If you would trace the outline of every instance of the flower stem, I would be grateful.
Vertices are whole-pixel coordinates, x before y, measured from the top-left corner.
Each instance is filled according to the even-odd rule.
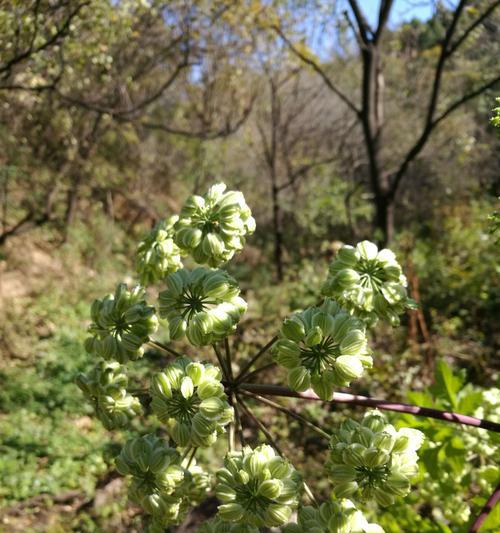
[[[231,381],[230,377],[229,376],[228,371],[226,368],[224,360],[215,342],[214,344],[213,342],[212,346],[216,355],[219,364],[222,370],[224,376],[227,381]]]
[[[441,420],[448,422],[486,429],[495,432],[500,433],[500,423],[473,417],[467,415],[414,405],[402,403],[395,403],[363,396],[337,392],[333,396],[329,403],[340,403],[351,404],[366,407],[374,407],[379,409],[399,412]],[[293,397],[317,401],[323,401],[311,389],[304,392],[297,392],[282,386],[250,383],[239,383],[237,388],[248,391],[268,396],[274,396]]]
[[[258,418],[241,398],[238,398],[240,404],[242,408],[246,413],[256,424],[265,436],[268,441],[282,457],[284,455],[280,447],[275,440],[264,424]]]
[[[189,469],[193,460],[198,449],[198,447],[194,447],[193,449],[190,457],[187,464],[186,469]]]
[[[231,360],[231,352],[229,342],[227,337],[226,336],[224,340],[226,357],[226,362],[228,373],[228,379],[233,380],[233,374]]]
[[[254,377],[260,373],[273,367],[277,365],[276,364],[275,361],[271,363],[267,364],[251,372],[246,374],[242,379],[244,379],[248,380],[253,377]]]
[[[245,379],[247,373],[256,361],[270,349],[279,338],[275,335],[267,344],[262,347],[242,369],[239,374],[236,378],[236,382],[238,383]]]
[[[299,421],[320,435],[330,441],[331,435],[325,431],[320,427],[310,421],[302,415],[288,408],[259,395],[241,390],[242,393],[251,397],[274,408]]]
[[[480,513],[474,521],[470,529],[469,528],[469,533],[477,533],[489,514],[494,508],[496,504],[500,501],[500,483],[487,501],[482,509]]]
[[[176,357],[182,357],[182,354],[181,354],[173,349],[164,344],[160,342],[156,341],[150,339],[147,343],[153,347],[168,353]]]

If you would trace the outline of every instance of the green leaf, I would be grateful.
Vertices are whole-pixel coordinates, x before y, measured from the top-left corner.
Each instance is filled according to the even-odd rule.
[[[439,360],[436,366],[435,380],[435,384],[432,388],[432,392],[439,398],[443,398],[447,400],[455,410],[458,404],[457,399],[457,394],[463,386],[465,379],[465,371],[461,371],[454,375],[449,365],[443,360]]]

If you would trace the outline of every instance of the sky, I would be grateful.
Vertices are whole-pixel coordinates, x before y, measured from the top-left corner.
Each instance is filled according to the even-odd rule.
[[[426,2],[414,0],[395,0],[389,23],[392,28],[402,22],[417,18],[423,20],[428,20],[432,14],[433,8],[431,0]],[[373,25],[375,25],[378,18],[378,13],[380,1],[378,0],[360,0],[359,3],[365,14],[369,22]]]

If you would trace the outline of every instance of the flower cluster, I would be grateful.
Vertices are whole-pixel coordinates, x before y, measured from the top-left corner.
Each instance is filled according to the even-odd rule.
[[[347,386],[351,380],[358,378],[363,374],[364,368],[372,366],[372,360],[368,350],[364,322],[351,316],[332,300],[327,299],[320,307],[314,307],[293,315],[285,320],[280,331],[280,337],[273,349],[276,361],[288,369],[288,381],[291,388],[297,391],[303,391],[311,387],[322,399],[329,400],[332,396],[334,386]]]
[[[414,302],[407,295],[407,281],[393,252],[388,249],[379,250],[375,244],[364,240],[355,247],[349,246],[343,246],[330,266],[328,277],[323,287],[323,293],[327,296],[334,298],[352,313],[366,321],[369,325],[373,325],[380,318],[395,326],[399,325],[399,317],[406,309],[414,307]]]
[[[243,248],[246,236],[252,234],[255,229],[255,221],[241,191],[226,191],[226,184],[220,183],[212,186],[204,196],[193,195],[189,197],[182,209],[176,227],[175,243],[184,251],[190,253],[196,262],[200,264],[207,264],[212,267],[217,267],[232,258],[234,254]]]
[[[396,496],[406,496],[410,490],[410,480],[418,471],[418,456],[416,452],[423,442],[423,433],[415,429],[403,428],[398,431],[391,425],[383,414],[376,410],[371,410],[366,413],[361,423],[349,419],[341,424],[339,430],[332,435],[330,457],[328,465],[331,480],[334,484],[334,493],[338,498],[357,497],[364,499],[374,498],[380,505],[387,506],[393,503]]]
[[[151,531],[164,531],[166,526],[178,523],[183,520],[191,504],[198,502],[207,493],[210,483],[209,477],[196,465],[190,466],[182,460],[177,450],[170,447],[161,439],[152,434],[130,440],[125,444],[116,460],[117,470],[123,475],[131,476],[131,483],[129,487],[129,495],[131,499],[142,507],[146,512],[152,516],[152,524]]]
[[[131,475],[131,483],[129,489],[129,497],[142,507],[147,513],[152,515],[153,520],[164,525],[177,523],[182,517],[183,497],[181,491],[181,487],[186,477],[186,471],[181,465],[180,453],[166,445],[164,441],[151,434],[145,436],[132,439],[125,444],[116,460],[117,470],[123,475]]]
[[[137,250],[136,261],[137,271],[140,277],[140,281],[142,285],[147,285],[155,283],[163,278],[168,274],[174,272],[183,266],[181,259],[181,252],[178,246],[174,242],[174,237],[175,233],[174,226],[179,217],[175,215],[159,222],[146,236],[140,243]]]
[[[229,522],[223,520],[218,517],[216,517],[211,520],[205,523],[198,529],[198,533],[259,533],[259,529],[254,526],[246,524],[237,524]]]
[[[89,332],[92,336],[86,339],[85,346],[87,352],[95,354],[109,360],[116,360],[122,363],[142,357],[144,351],[142,345],[149,341],[150,335],[156,331],[158,323],[154,307],[148,306],[144,298],[144,291],[139,285],[128,291],[127,284],[119,284],[114,295],[109,295],[102,299],[95,300],[91,307],[91,317],[93,322],[89,327]]]
[[[368,523],[362,512],[358,510],[350,500],[344,499],[339,501],[331,501],[321,504],[319,509],[311,506],[307,506],[299,508],[297,523],[288,525],[283,528],[282,533],[384,533],[384,531],[378,524],[372,523]]]
[[[107,363],[102,361],[87,374],[80,373],[76,379],[77,384],[84,393],[93,403],[96,415],[106,429],[110,430],[127,426],[130,420],[143,411],[138,399],[127,392],[126,388],[128,379],[122,366],[116,362]]]
[[[289,520],[293,509],[297,507],[302,485],[301,477],[289,462],[274,453],[274,449],[267,445],[262,445],[253,450],[249,447],[244,447],[242,451],[229,453],[224,460],[225,467],[217,472],[217,478],[216,495],[222,503],[219,507],[218,517],[228,522],[246,524],[261,528],[281,526]]]
[[[166,424],[170,435],[178,446],[209,447],[216,441],[218,435],[224,431],[224,427],[233,420],[234,410],[228,403],[221,380],[221,374],[218,368],[210,364],[193,363],[188,358],[179,358],[173,363],[167,366],[164,371],[155,375],[151,383],[152,409],[161,421]]]
[[[170,338],[174,340],[179,339],[186,335],[189,341],[196,346],[208,345],[224,338],[235,330],[236,326],[247,307],[246,302],[239,296],[240,290],[236,281],[224,271],[198,267],[193,270],[181,269],[167,276],[166,281],[167,289],[161,292],[159,296],[160,315],[168,320],[169,324]]]

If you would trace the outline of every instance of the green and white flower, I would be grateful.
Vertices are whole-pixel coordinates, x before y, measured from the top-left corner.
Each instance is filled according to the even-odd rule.
[[[351,501],[347,499],[325,502],[318,508],[310,506],[301,507],[298,512],[298,519],[296,524],[289,524],[282,529],[282,533],[384,533],[384,529],[377,524],[368,522],[361,511],[359,511]]]
[[[407,309],[415,307],[415,302],[407,296],[407,281],[397,260],[394,253],[388,249],[379,250],[373,242],[363,241],[355,247],[349,246],[342,246],[329,268],[329,274],[322,290],[325,295],[334,298],[352,313],[372,325],[380,318],[395,326],[399,325],[399,316]]]
[[[130,360],[135,360],[143,356],[144,350],[142,346],[149,341],[151,335],[157,330],[158,322],[154,307],[147,305],[144,296],[144,288],[137,286],[128,291],[127,284],[119,284],[114,295],[109,295],[102,299],[95,300],[91,307],[91,317],[93,321],[88,330],[91,335],[85,342],[85,348],[88,352],[102,357],[107,360],[116,360],[121,363],[125,363]]]
[[[179,218],[176,214],[166,219],[161,221],[150,231],[140,243],[137,250],[136,259],[136,268],[139,275],[141,284],[145,286],[156,283],[167,275],[183,267],[181,259],[181,251],[174,241],[175,232],[174,227]]]
[[[180,446],[209,447],[215,442],[219,434],[224,433],[224,427],[233,421],[234,410],[228,403],[221,380],[221,374],[218,368],[210,364],[194,363],[186,358],[180,358],[165,368],[163,372],[156,374],[151,382],[152,409],[161,421],[167,425],[167,429],[172,439]]]
[[[176,244],[184,251],[191,254],[197,263],[217,267],[231,259],[235,253],[240,251],[244,246],[247,235],[251,235],[255,229],[255,221],[242,193],[238,191],[226,191],[226,184],[220,183],[212,186],[204,196],[194,195],[188,198],[181,211],[179,220],[175,227],[177,231],[175,238]]]
[[[366,368],[372,367],[372,360],[368,349],[364,322],[350,315],[332,300],[326,299],[322,305],[293,315],[285,320],[281,328],[279,338],[273,348],[274,357],[278,363],[288,369],[288,383],[293,390],[304,391],[311,387],[323,399],[330,400],[335,386],[347,386],[352,380],[360,377]]]
[[[218,517],[216,517],[211,520],[205,523],[198,529],[198,533],[259,533],[260,530],[256,527],[251,525],[243,524],[238,524],[227,522],[223,520]]]
[[[211,344],[224,338],[233,332],[247,307],[246,302],[239,296],[240,290],[236,281],[223,270],[214,270],[202,267],[198,267],[193,270],[181,269],[174,273],[167,276],[166,281],[167,289],[161,292],[159,296],[160,315],[168,320],[171,340],[176,340],[186,336],[193,345],[200,346]]]
[[[251,525],[259,528],[266,527],[276,527],[285,524],[291,516],[293,509],[297,508],[302,487],[302,482],[300,476],[290,463],[276,454],[272,447],[265,445],[261,445],[253,450],[246,445],[241,452],[233,452],[226,455],[224,462],[225,467],[217,472],[216,496],[223,503],[219,506],[218,517],[227,522]]]
[[[132,419],[143,411],[139,399],[131,395],[126,390],[128,379],[124,369],[118,362],[105,363],[104,361],[97,365],[87,374],[80,373],[76,379],[77,384],[87,397],[92,401],[97,418],[102,422],[105,428],[109,430],[126,427]]]
[[[132,439],[127,442],[116,460],[117,470],[123,475],[130,476],[129,497],[153,517],[153,525],[157,528],[179,523],[184,518],[190,504],[185,500],[185,484],[189,477],[187,471],[182,465],[179,453],[153,434]]]
[[[358,498],[362,500],[375,499],[381,506],[387,506],[393,503],[396,496],[406,496],[410,490],[410,481],[418,472],[418,458],[417,451],[423,443],[423,433],[415,429],[403,428],[398,431],[390,424],[382,413],[376,410],[371,410],[366,413],[361,423],[349,419],[341,424],[338,430],[332,433],[330,458],[327,467],[334,486],[334,493],[339,498]]]

